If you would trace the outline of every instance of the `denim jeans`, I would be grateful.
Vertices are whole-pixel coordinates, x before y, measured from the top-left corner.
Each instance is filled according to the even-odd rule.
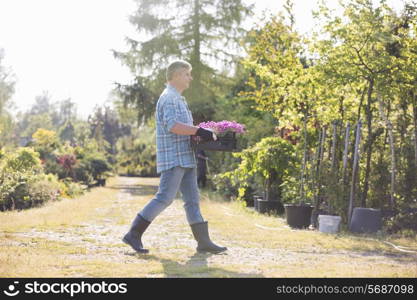
[[[158,191],[154,197],[139,213],[145,220],[151,222],[166,208],[172,203],[179,189],[181,192],[188,223],[191,225],[194,224],[204,222],[204,220],[201,214],[199,204],[199,192],[197,182],[196,168],[186,168],[178,166],[162,172],[161,172],[159,188]]]

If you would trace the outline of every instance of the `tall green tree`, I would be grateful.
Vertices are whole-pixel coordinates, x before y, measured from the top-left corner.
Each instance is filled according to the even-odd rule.
[[[12,137],[12,133],[14,124],[11,116],[7,109],[11,104],[10,100],[14,92],[14,87],[15,81],[13,77],[14,76],[12,72],[2,64],[4,57],[4,51],[0,48],[0,148],[7,143],[11,142]]]
[[[191,87],[185,94],[197,121],[209,118],[214,112],[214,105],[216,96],[224,85],[223,81],[226,76],[225,67],[229,70],[233,69],[234,62],[239,48],[239,41],[245,32],[241,25],[245,18],[251,14],[251,7],[244,5],[241,0],[230,0],[226,1],[218,0],[178,0],[174,1],[162,0],[136,0],[138,9],[130,18],[131,23],[137,28],[139,34],[146,37],[141,40],[126,38],[131,50],[124,53],[115,51],[114,55],[130,68],[135,77],[133,86],[119,86],[119,90],[127,101],[135,101],[138,108],[142,110],[144,117],[151,116],[154,108],[155,95],[159,94],[165,82],[165,68],[172,59],[184,59],[190,62],[194,68],[192,74],[194,79]]]
[[[393,208],[409,206],[416,194],[415,181],[417,142],[410,137],[417,136],[416,81],[416,5],[408,4],[403,12],[398,14],[382,0],[378,2],[369,0],[346,0],[341,2],[343,13],[340,17],[323,5],[316,15],[322,25],[312,39],[307,40],[294,31],[291,17],[288,23],[285,18],[276,17],[267,23],[264,28],[254,33],[255,44],[249,48],[249,57],[244,61],[251,75],[249,82],[250,88],[245,95],[258,103],[258,109],[272,112],[281,124],[299,124],[308,116],[307,129],[317,135],[316,125],[327,126],[334,120],[353,123],[360,119],[364,121],[363,133],[364,137],[360,151],[361,155],[358,194],[356,198],[361,200],[354,205]],[[330,154],[328,143],[327,137],[325,151]],[[292,5],[286,5],[290,11]]]

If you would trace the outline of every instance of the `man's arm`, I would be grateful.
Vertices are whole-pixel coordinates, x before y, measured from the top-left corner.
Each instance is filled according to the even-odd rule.
[[[196,133],[199,128],[200,127],[185,124],[177,121],[174,125],[170,130],[170,132],[180,135],[196,135]]]
[[[203,138],[203,140],[217,140],[217,137],[214,132],[205,129],[200,127],[185,124],[181,122],[176,121],[169,131],[176,134],[181,135],[195,135],[199,136]]]

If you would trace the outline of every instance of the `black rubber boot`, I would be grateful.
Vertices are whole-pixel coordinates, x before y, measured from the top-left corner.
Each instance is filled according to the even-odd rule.
[[[200,252],[208,252],[216,254],[227,250],[227,248],[218,246],[211,241],[209,236],[208,227],[208,222],[203,222],[201,223],[192,224],[191,226],[192,232],[196,241],[198,242],[197,251]]]
[[[141,216],[138,214],[134,220],[132,224],[129,232],[123,237],[122,241],[127,244],[131,246],[133,249],[139,253],[148,253],[149,251],[148,249],[144,249],[143,246],[141,239],[142,235],[147,228],[150,224],[150,223]]]

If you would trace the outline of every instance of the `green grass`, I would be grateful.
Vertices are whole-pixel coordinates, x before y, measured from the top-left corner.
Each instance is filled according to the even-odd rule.
[[[158,184],[158,178],[112,178],[106,187],[96,188],[79,198],[46,204],[45,206],[24,211],[0,212],[0,276],[7,277],[220,277],[417,277],[417,254],[400,252],[386,242],[416,250],[417,241],[415,236],[391,235],[354,235],[344,230],[336,235],[324,234],[314,230],[293,230],[288,227],[283,217],[259,214],[235,202],[226,201],[213,193],[202,192],[201,208],[203,215],[209,222],[210,234],[214,242],[229,247],[227,254],[221,255],[199,254],[195,252],[195,243],[185,217],[181,200],[177,200],[153,222],[144,236],[144,242],[151,252],[147,255],[136,254],[120,240],[136,213],[152,198]]]

